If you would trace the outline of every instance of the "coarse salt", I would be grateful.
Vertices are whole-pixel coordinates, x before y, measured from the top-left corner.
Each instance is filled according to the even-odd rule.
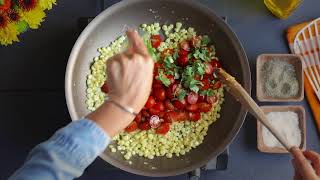
[[[290,145],[299,147],[301,143],[301,132],[299,126],[299,119],[297,113],[290,111],[286,111],[288,112],[271,112],[267,114],[267,119],[274,127],[280,134]],[[268,129],[263,126],[262,133],[264,144],[269,147],[277,147],[284,148],[280,142],[274,137]]]

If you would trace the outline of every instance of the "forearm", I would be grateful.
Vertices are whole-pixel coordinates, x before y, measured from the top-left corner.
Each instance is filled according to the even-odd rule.
[[[117,134],[121,131],[127,126],[128,126],[130,122],[134,119],[133,115],[129,113],[124,111],[111,102],[106,101],[106,102],[95,111],[91,113],[86,118],[90,119],[95,122],[111,137],[112,137]]]
[[[80,120],[71,123],[58,131],[47,141],[36,146],[30,153],[24,165],[18,170],[17,170],[13,176],[8,179],[13,180],[17,180],[22,179],[26,180],[59,179],[73,179],[80,176],[88,165],[92,163],[97,156],[103,152],[110,140],[103,130],[93,122],[89,120]]]

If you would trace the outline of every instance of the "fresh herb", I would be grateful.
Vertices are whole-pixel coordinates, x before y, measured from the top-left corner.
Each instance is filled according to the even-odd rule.
[[[210,38],[206,35],[202,37],[201,42],[202,47],[203,46],[207,46],[210,42]]]
[[[201,49],[196,49],[193,55],[196,59],[200,59],[206,62],[209,62],[210,61],[210,57],[209,52],[207,49],[203,48]]]
[[[200,91],[200,95],[203,96],[214,96],[214,90],[213,89],[210,89],[206,90]]]
[[[201,76],[205,74],[205,68],[206,68],[205,64],[204,64],[200,62],[196,62],[195,65],[195,69],[197,74]]]
[[[158,56],[156,52],[156,49],[153,48],[151,42],[150,37],[149,35],[145,35],[143,36],[144,44],[145,44],[150,55],[152,59],[156,62],[158,60]]]
[[[169,68],[167,69],[173,68],[174,62],[174,58],[173,60],[172,56],[169,56],[165,57],[163,62],[165,63],[163,63],[165,68]]]
[[[179,56],[177,49],[173,54],[173,59],[176,60]]]
[[[195,93],[199,93],[198,92],[200,89],[198,85],[199,85],[203,84],[199,81],[194,79],[192,79],[188,82],[190,90],[194,91]]]
[[[171,84],[170,80],[169,80],[165,74],[164,75],[163,70],[160,70],[158,75],[157,78],[159,80],[167,87]]]
[[[186,90],[182,89],[180,90],[179,91],[178,98],[180,101],[184,99],[187,94]]]

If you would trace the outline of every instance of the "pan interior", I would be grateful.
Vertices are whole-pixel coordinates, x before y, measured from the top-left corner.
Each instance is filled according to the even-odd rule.
[[[66,76],[66,97],[69,111],[73,120],[79,119],[89,113],[85,104],[86,77],[89,72],[90,65],[94,57],[98,55],[97,48],[104,46],[115,40],[118,36],[123,35],[126,27],[138,28],[139,24],[158,22],[162,24],[181,22],[187,27],[191,26],[200,34],[206,34],[210,36],[216,48],[217,54],[221,61],[224,68],[231,74],[237,78],[248,91],[250,91],[250,72],[246,56],[238,40],[226,24],[217,16],[211,11],[205,7],[193,1],[173,0],[161,0],[157,1],[145,0],[132,0],[119,3],[106,10],[93,20],[82,33],[73,49],[69,59]],[[225,102],[222,107],[221,114],[221,118],[215,123],[210,126],[208,133],[203,143],[184,156],[176,157],[169,159],[163,157],[150,160],[145,158],[135,157],[131,159],[132,165],[125,161],[120,153],[112,153],[107,150],[100,156],[111,164],[124,170],[141,175],[154,176],[167,176],[181,174],[190,171],[203,165],[211,159],[223,151],[236,135],[242,124],[246,113],[238,102],[226,93]]]

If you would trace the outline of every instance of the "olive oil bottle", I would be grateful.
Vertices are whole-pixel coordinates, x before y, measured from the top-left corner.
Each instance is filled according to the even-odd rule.
[[[264,3],[271,12],[276,16],[281,19],[285,19],[289,17],[292,12],[300,5],[303,0],[264,0]]]

